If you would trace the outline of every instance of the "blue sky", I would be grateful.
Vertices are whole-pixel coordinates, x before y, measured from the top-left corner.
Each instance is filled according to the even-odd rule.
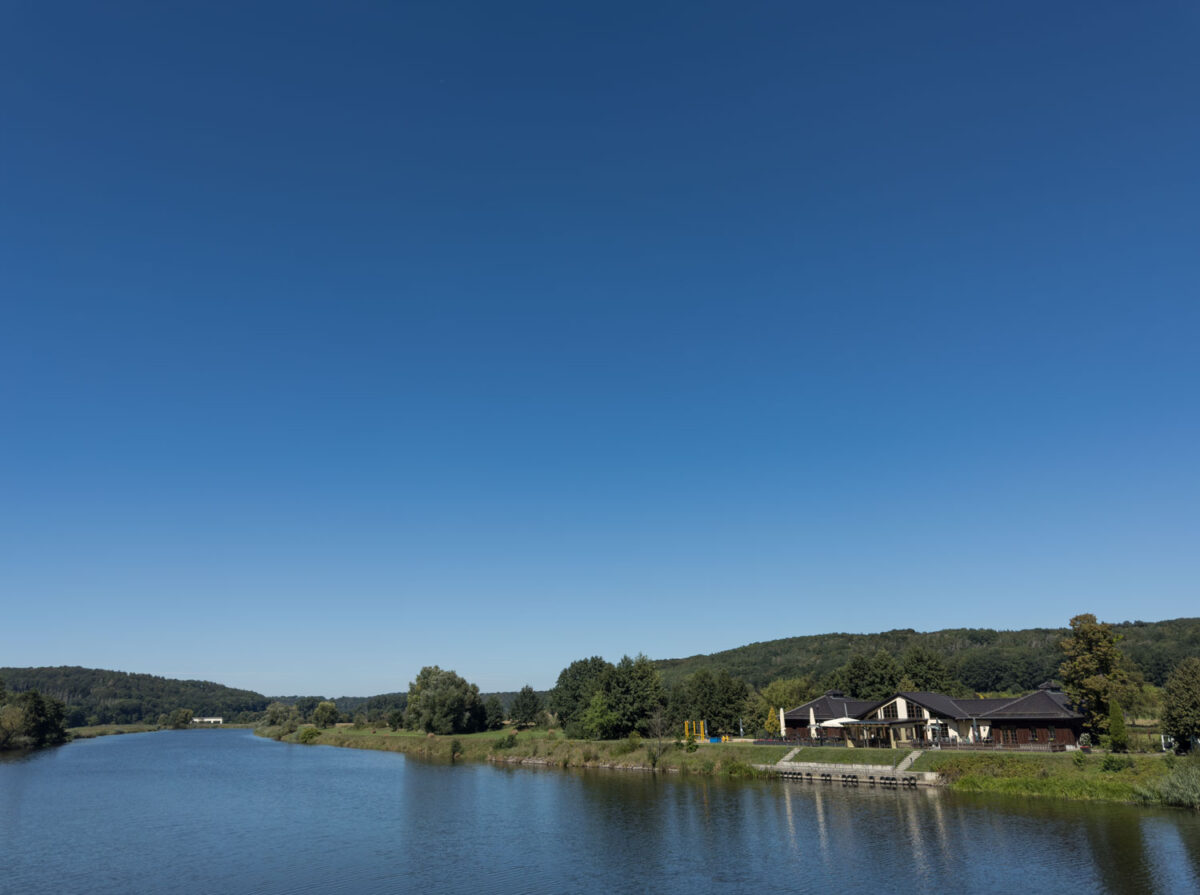
[[[423,664],[453,668],[486,690],[547,686],[576,657],[685,656],[783,636],[896,628],[1059,626],[1085,610],[1112,621],[1198,615],[1200,118],[1195,5],[678,3],[12,4],[0,34],[0,600],[0,665],[76,664],[217,681],[273,694],[362,695],[404,689]]]

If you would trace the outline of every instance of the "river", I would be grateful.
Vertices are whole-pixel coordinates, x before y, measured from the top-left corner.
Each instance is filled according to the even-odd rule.
[[[766,892],[1200,892],[1200,815],[1181,811],[967,796],[941,791],[886,791],[781,781],[732,782],[618,771],[573,771],[427,763],[389,753],[281,744],[241,730],[199,730],[117,736],[85,741],[0,763],[0,892],[13,895],[139,893],[391,893],[412,891],[481,893]]]

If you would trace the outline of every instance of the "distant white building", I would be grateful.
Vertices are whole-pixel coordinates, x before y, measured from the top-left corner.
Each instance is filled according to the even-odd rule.
[[[223,722],[223,717],[193,717],[193,723],[199,725],[220,726]]]

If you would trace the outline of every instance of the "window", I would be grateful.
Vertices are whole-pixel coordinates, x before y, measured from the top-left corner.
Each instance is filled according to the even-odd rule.
[[[1031,727],[1029,733],[1029,742],[1034,743],[1038,743],[1038,733],[1037,728]]]
[[[1053,743],[1057,742],[1056,729],[1054,726],[1048,726],[1048,742]]]
[[[881,717],[885,719],[898,719],[898,705],[897,701],[893,701],[884,706],[881,712]]]
[[[911,701],[907,701],[908,717],[918,719],[925,717],[922,708],[914,702],[910,700]]]
[[[1001,729],[1001,739],[1003,744],[1008,745],[1016,745],[1017,741],[1016,729],[1014,728],[1005,727]]]

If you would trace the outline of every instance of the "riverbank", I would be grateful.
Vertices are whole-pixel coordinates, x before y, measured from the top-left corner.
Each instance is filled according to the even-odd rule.
[[[635,738],[611,741],[570,740],[553,731],[537,730],[492,732],[446,736],[382,729],[327,728],[304,736],[311,737],[311,744],[388,751],[439,761],[482,761],[570,768],[602,768],[665,772],[734,778],[765,778],[772,774],[753,765],[773,765],[791,750],[787,747],[746,743],[698,744],[692,753],[672,741]],[[311,727],[286,735],[281,728],[258,728],[256,734],[287,742],[301,742],[300,735]]]
[[[68,728],[67,733],[71,739],[89,739],[99,737],[177,729],[153,724],[108,724],[104,725],[87,726]],[[185,729],[197,730],[244,729],[250,729],[253,724],[197,725]]]
[[[1100,801],[1165,805],[1200,809],[1200,756],[1182,758],[1167,754],[1131,755],[1121,754],[954,752],[928,751],[912,764],[911,771],[937,772],[948,786],[958,791],[992,793],[1029,797],[1045,797],[1083,801]]]
[[[796,767],[798,761],[830,765],[862,761],[883,769],[894,767],[908,754],[908,750],[802,749],[785,768],[774,767],[792,751],[789,747],[743,743],[698,744],[693,752],[673,741],[641,739],[606,741],[568,740],[559,733],[540,730],[493,732],[453,736],[439,736],[383,729],[332,728],[320,730],[309,727],[289,734],[280,728],[258,728],[256,734],[288,742],[301,742],[301,732],[313,744],[394,752],[437,761],[481,761],[572,768],[607,768],[741,778],[770,777]],[[1200,809],[1200,756],[1182,758],[1166,755],[1119,755],[1068,753],[929,752],[919,757],[907,770],[919,775],[937,774],[940,784],[957,791],[1072,800],[1162,805]]]
[[[79,739],[88,739],[109,736],[156,731],[162,729],[156,724],[109,724],[68,728],[67,733],[72,740]]]

